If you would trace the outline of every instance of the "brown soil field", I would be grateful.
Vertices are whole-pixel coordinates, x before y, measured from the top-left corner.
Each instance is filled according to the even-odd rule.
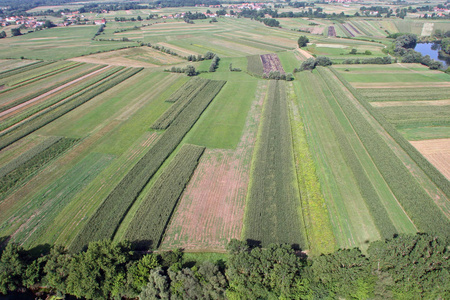
[[[420,101],[395,101],[375,102],[370,102],[371,105],[375,107],[387,107],[408,106],[446,106],[450,105],[450,99],[448,100],[440,100]]]
[[[252,107],[247,118],[245,128],[239,144],[235,150],[210,149],[206,150],[183,195],[176,211],[167,230],[160,249],[172,249],[180,247],[189,251],[224,251],[227,243],[232,238],[240,238],[242,230],[246,196],[250,172],[251,158],[253,151],[264,98],[267,88],[267,82],[260,81]]]
[[[450,139],[448,138],[446,139],[439,139],[416,141],[411,141],[411,144],[423,155],[450,181]]]
[[[355,82],[351,82],[351,83],[353,87],[362,89],[367,88],[408,88],[412,87],[417,88],[433,87],[437,88],[442,87],[450,87],[450,82],[430,82],[426,83],[420,82],[404,82],[398,83],[400,82],[382,83],[367,83]]]

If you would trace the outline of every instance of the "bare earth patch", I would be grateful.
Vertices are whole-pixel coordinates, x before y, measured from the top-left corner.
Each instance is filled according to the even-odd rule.
[[[180,247],[190,251],[224,251],[226,245],[231,238],[240,238],[242,230],[246,196],[250,172],[251,158],[255,144],[258,125],[261,115],[262,105],[267,88],[265,81],[261,81],[258,86],[256,97],[246,121],[246,125],[240,142],[235,150],[211,149],[206,150],[181,199],[178,207],[169,225],[160,249],[172,249]]]
[[[437,139],[418,141],[411,141],[411,144],[426,158],[450,181],[450,138],[446,139]]]
[[[305,50],[298,48],[297,47],[297,51],[304,57],[306,58],[304,59],[313,58],[313,55],[308,52]]]

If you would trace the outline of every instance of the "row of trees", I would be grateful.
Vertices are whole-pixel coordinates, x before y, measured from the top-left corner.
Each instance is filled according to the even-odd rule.
[[[329,57],[320,56],[316,58],[308,58],[307,60],[303,61],[301,65],[298,69],[294,69],[294,72],[297,72],[307,70],[312,70],[316,68],[318,66],[328,66],[332,65],[332,62]]]
[[[47,253],[37,255],[12,243],[8,244],[1,255],[0,264],[0,292],[5,293],[19,289],[44,287],[52,294],[68,294],[89,299],[120,299],[120,297],[146,299],[242,299],[381,299],[385,298],[408,299],[450,299],[450,285],[449,240],[425,234],[412,235],[400,235],[388,240],[372,242],[364,255],[358,248],[342,250],[318,257],[308,258],[302,253],[294,251],[290,246],[272,244],[265,248],[250,246],[245,242],[233,240],[228,244],[228,261],[205,262],[201,263],[185,259],[181,250],[148,254],[135,253],[128,242],[115,243],[106,240],[90,243],[86,251],[74,254],[59,246],[52,247]]]

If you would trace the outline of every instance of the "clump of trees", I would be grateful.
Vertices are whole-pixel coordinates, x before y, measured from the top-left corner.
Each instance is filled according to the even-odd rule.
[[[264,73],[263,76],[264,80],[265,79],[282,80],[291,81],[295,78],[294,77],[292,73],[285,73],[287,74],[282,73],[279,71],[270,71],[268,74]]]
[[[174,67],[170,68],[172,69],[168,69],[164,70],[167,72],[178,73],[184,73],[188,76],[195,76],[199,74],[199,73],[195,68],[194,66],[190,65],[189,64],[186,68]]]
[[[417,43],[417,36],[413,34],[407,34],[399,36],[395,39],[394,44],[394,50],[395,54],[401,57],[401,62],[406,63],[419,63],[427,66],[431,69],[438,69],[442,68],[442,63],[438,61],[431,59],[429,55],[422,56],[421,52],[418,52],[413,49]]]
[[[6,38],[7,35],[6,35],[5,31],[1,31],[0,34],[0,38]]]
[[[151,299],[353,299],[448,299],[450,295],[450,279],[449,240],[427,234],[408,235],[401,234],[390,239],[372,242],[364,255],[359,248],[340,250],[333,253],[307,259],[306,255],[287,245],[272,244],[264,248],[249,245],[244,241],[231,240],[227,247],[227,261],[204,262],[186,260],[181,250],[155,253],[135,252],[129,242],[112,242],[108,240],[91,242],[85,252],[71,253],[60,246],[54,246],[45,253],[34,253],[10,242],[3,251],[0,260],[0,294],[32,287],[35,291],[42,287],[50,294],[62,296],[69,294],[87,299],[138,298],[142,300]]]
[[[298,69],[294,69],[294,72],[297,72],[307,70],[312,70],[318,66],[328,66],[332,65],[332,62],[330,58],[322,56],[320,56],[316,58],[310,58],[304,61]]]
[[[309,39],[305,36],[300,36],[298,40],[298,45],[300,48],[308,46],[307,45],[308,42],[309,44]]]
[[[215,72],[218,67],[220,59],[218,55],[214,55],[214,57],[213,57],[209,68],[209,72]]]

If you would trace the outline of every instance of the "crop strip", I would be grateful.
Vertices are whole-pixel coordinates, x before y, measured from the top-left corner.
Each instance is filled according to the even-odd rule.
[[[11,190],[23,184],[34,175],[35,175],[38,170],[72,146],[78,139],[62,138],[58,139],[49,139],[42,144],[37,146],[18,157],[18,158],[2,168],[2,173],[6,173],[0,179],[0,200],[4,199]]]
[[[122,82],[142,70],[142,68],[131,68],[118,73],[114,77],[107,81],[101,83],[89,88],[81,93],[71,97],[62,103],[55,105],[27,120],[4,135],[0,141],[0,150],[49,123],[81,105],[89,100]]]
[[[0,107],[0,112],[3,112],[14,107],[18,105],[26,102],[39,96],[49,92],[57,88],[62,85],[66,84],[77,79],[78,78],[82,77],[91,73],[96,70],[87,70],[88,71],[81,73],[83,74],[77,74],[61,82],[58,82],[44,89],[40,89],[40,90],[32,94],[30,94],[22,98],[18,99],[15,100],[7,104]],[[104,66],[99,66],[99,67],[95,69],[97,70]]]
[[[254,55],[252,56],[248,56],[247,59],[247,71],[252,74],[259,76],[262,76],[264,72],[264,69],[262,61],[260,55]]]
[[[326,98],[319,97],[322,107],[325,112],[338,141],[339,147],[346,163],[350,168],[356,181],[360,192],[364,199],[375,224],[383,238],[392,238],[397,232],[377,192],[360,162],[357,155],[350,142],[338,119],[334,110],[340,110],[338,97],[345,97],[345,95],[333,93],[335,90],[330,89],[331,95],[325,99]]]
[[[440,172],[413,146],[389,123],[383,115],[368,102],[364,96],[363,96],[346,81],[337,71],[332,68],[330,69],[335,75],[354,96],[359,102],[379,123],[386,131],[397,143],[402,148],[436,185],[440,189],[445,193],[447,197],[450,197],[450,183],[441,172]]]
[[[35,69],[49,64],[54,63],[55,62],[47,61],[48,62],[43,61],[39,61],[34,63],[19,67],[5,71],[1,73],[0,74],[0,80],[11,76],[16,75],[20,73]]]
[[[72,96],[109,77],[125,68],[123,67],[115,67],[105,71],[100,75],[95,77],[88,80],[83,84],[73,89],[52,96],[47,100],[42,103],[33,106],[28,109],[24,112],[13,116],[8,118],[0,124],[0,131],[2,131],[20,122],[36,113],[58,103],[59,102]],[[1,136],[6,132],[0,132],[0,138]],[[97,68],[92,72],[96,72]]]
[[[332,92],[336,95],[336,99],[352,125],[383,177],[390,187],[396,197],[419,230],[445,236],[450,236],[450,222],[428,194],[378,133],[357,109],[345,95],[340,85],[339,80],[333,78],[333,74],[329,69],[323,68],[318,68],[319,73],[325,81]]]
[[[74,251],[78,251],[84,248],[89,242],[106,238],[111,239],[115,234],[119,226],[129,209],[145,186],[167,158],[175,149],[203,112],[225,84],[226,82],[211,80],[196,96],[187,107],[183,110],[162,135],[148,151],[125,176],[107,197],[89,220],[72,244],[70,248]]]
[[[209,80],[205,79],[195,80],[195,83],[191,85],[189,89],[185,90],[185,94],[181,97],[158,118],[151,126],[152,129],[166,129],[176,118],[180,114],[182,110],[186,108],[189,104],[202,89],[208,84]]]
[[[157,248],[161,241],[163,235],[179,200],[196,167],[201,156],[205,148],[200,146],[184,144],[173,160],[161,174],[152,187],[150,192],[139,207],[139,209],[128,227],[125,238],[133,243],[140,248]]]
[[[270,81],[269,90],[264,106],[262,123],[259,129],[257,142],[253,156],[249,190],[247,198],[247,205],[244,220],[243,238],[257,242],[265,246],[271,243],[284,243],[295,244],[303,249],[308,247],[306,239],[304,235],[305,231],[300,207],[301,203],[296,178],[292,141],[284,82]]]

